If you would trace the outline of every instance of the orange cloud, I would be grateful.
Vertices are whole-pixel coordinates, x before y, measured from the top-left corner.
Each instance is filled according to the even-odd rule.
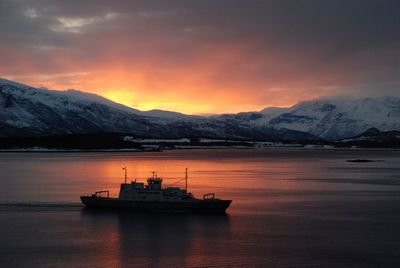
[[[0,76],[40,87],[59,89],[73,88],[99,94],[126,105],[141,109],[163,109],[190,113],[220,113],[259,110],[269,106],[288,106],[305,99],[337,94],[392,95],[398,94],[399,77],[398,73],[400,60],[398,25],[392,20],[399,8],[389,5],[364,5],[361,9],[357,2],[346,3],[346,8],[340,3],[305,5],[298,1],[273,3],[266,1],[240,1],[233,4],[228,1],[180,1],[171,3],[164,1],[102,1],[79,3],[53,0],[49,1],[3,1],[0,10],[2,22],[0,26]]]
[[[32,70],[28,70],[26,75],[8,77],[31,85],[63,90],[73,88],[102,95],[114,101],[142,110],[159,109],[183,112],[189,114],[240,112],[254,110],[260,110],[268,106],[287,106],[305,98],[314,97],[316,94],[306,94],[302,91],[292,91],[291,85],[280,85],[274,81],[275,77],[260,77],[258,68],[264,68],[275,64],[276,59],[263,55],[258,56],[264,58],[264,63],[252,62],[251,46],[242,44],[214,46],[206,46],[199,49],[187,59],[179,63],[168,57],[149,51],[143,50],[141,57],[135,57],[134,62],[129,59],[123,60],[115,54],[118,49],[118,44],[108,45],[106,44],[101,57],[96,59],[92,62],[81,62],[78,57],[67,52],[61,54],[56,50],[47,52],[52,54],[53,64],[69,72],[44,74],[29,74]],[[30,66],[36,66],[33,59]]]

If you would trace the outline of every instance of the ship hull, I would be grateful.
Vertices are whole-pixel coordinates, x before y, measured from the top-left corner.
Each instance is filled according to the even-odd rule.
[[[224,213],[231,203],[233,201],[229,200],[212,199],[202,200],[198,199],[177,201],[146,201],[122,200],[115,198],[108,198],[88,196],[81,196],[81,201],[87,208],[102,209],[119,209],[143,212],[165,212],[188,213]]]

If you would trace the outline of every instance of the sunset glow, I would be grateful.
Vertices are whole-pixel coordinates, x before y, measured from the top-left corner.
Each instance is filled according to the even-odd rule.
[[[291,4],[291,8],[287,9],[286,3],[278,4],[260,1],[227,3],[216,8],[212,2],[184,1],[180,3],[122,1],[117,3],[107,1],[94,4],[72,5],[62,1],[28,2],[2,1],[0,8],[8,11],[2,14],[0,52],[1,59],[0,76],[34,86],[62,90],[71,88],[98,94],[125,105],[142,110],[157,109],[169,110],[192,114],[225,113],[258,110],[271,106],[289,106],[299,101],[323,96],[340,95],[392,95],[397,92],[400,82],[398,75],[400,56],[397,48],[400,42],[398,24],[389,24],[390,16],[380,16],[380,11],[396,10],[388,5],[371,4],[360,7],[353,3],[345,10],[339,10],[340,17],[349,24],[345,28],[335,14],[330,14],[335,4],[317,5],[310,8],[302,4]],[[368,35],[364,35],[360,28],[369,27]],[[353,7],[357,7],[358,13],[352,13]]]

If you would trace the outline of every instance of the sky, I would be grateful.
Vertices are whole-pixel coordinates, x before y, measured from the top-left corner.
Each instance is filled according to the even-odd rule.
[[[274,0],[196,0],[92,1],[36,0],[28,1],[0,0],[0,77],[6,78],[34,86],[60,90],[76,89],[101,95],[123,104],[142,110],[159,109],[195,114],[230,113],[245,111],[255,111],[272,106],[289,106],[303,100],[337,95],[367,97],[400,95],[400,1],[382,0]]]

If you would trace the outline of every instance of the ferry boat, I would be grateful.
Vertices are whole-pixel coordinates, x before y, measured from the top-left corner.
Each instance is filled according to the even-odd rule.
[[[210,193],[204,194],[202,199],[194,197],[193,194],[187,191],[188,173],[187,168],[185,174],[185,190],[178,187],[162,187],[163,178],[158,177],[154,171],[153,176],[147,179],[147,184],[134,180],[127,184],[127,168],[123,168],[125,171],[124,183],[121,184],[120,189],[119,196],[114,198],[109,196],[109,191],[100,191],[88,196],[80,196],[82,202],[86,207],[91,208],[126,209],[144,212],[175,212],[198,213],[225,213],[226,209],[230,206],[232,200],[224,200],[216,198],[214,193]]]

